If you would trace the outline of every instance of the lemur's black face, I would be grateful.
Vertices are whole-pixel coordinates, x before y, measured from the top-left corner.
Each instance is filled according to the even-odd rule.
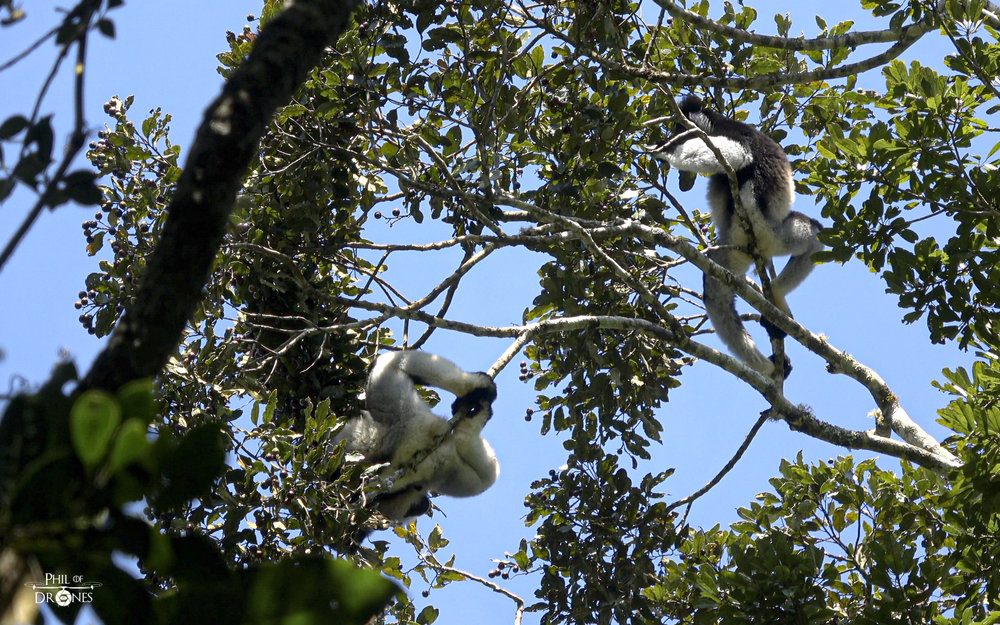
[[[496,392],[495,388],[479,388],[455,400],[452,405],[452,415],[454,416],[463,410],[467,410],[467,416],[471,418],[480,415],[485,409],[487,421],[492,415],[492,411],[491,406],[496,397]]]

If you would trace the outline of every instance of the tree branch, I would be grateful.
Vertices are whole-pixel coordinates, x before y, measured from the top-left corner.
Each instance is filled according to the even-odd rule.
[[[745,78],[737,76],[721,76],[714,74],[690,74],[675,72],[663,72],[647,67],[631,65],[612,60],[591,51],[581,50],[580,54],[592,59],[599,64],[609,69],[658,83],[664,83],[673,86],[690,86],[721,87],[733,90],[749,89],[750,90],[767,91],[781,85],[800,84],[833,80],[859,74],[883,65],[897,57],[919,40],[919,36],[900,40],[882,53],[857,62],[830,68],[823,68],[802,72],[785,72],[762,75],[754,78]]]
[[[848,354],[837,349],[820,337],[799,324],[773,304],[753,285],[744,278],[737,279],[722,267],[709,259],[686,241],[657,229],[633,222],[621,226],[634,235],[659,244],[682,256],[707,274],[726,283],[745,301],[806,348],[827,360],[831,372],[845,374],[859,382],[869,391],[878,407],[894,431],[908,443],[934,456],[942,466],[958,466],[958,460],[909,417],[888,385],[876,372],[860,363]],[[809,412],[799,410],[779,393],[776,386],[766,382],[764,377],[742,365],[739,372],[725,367],[758,390],[778,409],[780,403],[788,410],[793,417],[801,419],[802,427],[808,427],[810,433],[822,439],[825,434]],[[800,429],[789,422],[793,429]]]
[[[799,37],[794,38],[764,35],[749,32],[743,29],[722,24],[681,7],[670,0],[654,0],[655,3],[668,12],[671,16],[730,39],[751,45],[785,50],[804,51],[851,48],[874,43],[885,43],[917,38],[932,28],[925,19],[898,29],[851,32],[831,37],[819,37],[810,39]]]
[[[260,34],[248,59],[235,71],[216,100],[208,108],[171,201],[162,237],[151,257],[136,296],[103,351],[98,356],[79,388],[117,389],[126,382],[158,373],[178,344],[184,328],[201,299],[201,293],[220,245],[241,179],[276,108],[286,103],[309,69],[319,61],[325,47],[344,31],[357,0],[298,0],[270,21]]]
[[[60,184],[73,161],[84,145],[86,134],[83,99],[85,58],[86,54],[87,28],[82,26],[78,35],[63,46],[38,95],[31,117],[32,124],[37,122],[40,108],[48,90],[54,80],[63,61],[68,54],[74,42],[77,47],[77,63],[74,78],[74,126],[64,152],[63,157],[54,174],[39,195],[36,202],[0,254],[0,271],[12,255],[51,199],[52,195]],[[89,24],[94,11],[90,9],[83,19],[84,24]],[[16,62],[18,57],[0,69],[2,71]],[[36,46],[31,46],[24,54],[30,53]],[[25,143],[22,147],[22,158],[27,145]],[[48,33],[38,43],[49,37]],[[50,32],[57,32],[59,27]]]
[[[510,599],[515,605],[515,612],[514,625],[521,625],[525,608],[525,602],[523,598],[509,590],[489,580],[462,570],[441,563],[434,554],[427,543],[422,538],[417,536],[423,550],[417,554],[420,561],[439,573],[447,573],[460,576],[471,581],[476,582],[489,589]]]
[[[684,505],[690,506],[695,500],[702,496],[722,480],[724,476],[733,469],[744,454],[760,429],[769,420],[769,416],[766,412],[758,418],[745,437],[743,442],[734,454],[726,464],[711,480],[698,490],[670,504],[666,508],[667,513],[668,512]]]

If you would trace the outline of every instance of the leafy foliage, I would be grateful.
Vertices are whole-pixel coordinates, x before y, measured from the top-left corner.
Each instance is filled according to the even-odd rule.
[[[674,213],[659,168],[637,148],[662,137],[649,122],[668,109],[666,83],[635,68],[738,77],[836,67],[846,61],[847,49],[799,57],[694,28],[680,19],[644,24],[630,3],[576,3],[513,11],[504,3],[368,6],[293,101],[278,115],[244,184],[232,231],[182,352],[162,377],[165,414],[185,415],[162,423],[168,430],[217,419],[228,423],[237,465],[226,474],[224,498],[153,508],[163,523],[222,524],[219,544],[228,557],[247,564],[322,548],[352,553],[410,584],[384,542],[362,547],[354,527],[367,521],[355,502],[367,478],[328,450],[338,422],[354,412],[366,361],[387,338],[381,326],[398,293],[380,276],[395,251],[367,240],[377,221],[443,224],[468,261],[477,250],[518,244],[543,254],[537,295],[524,317],[528,324],[587,314],[658,322],[677,314],[684,332],[698,331],[674,255],[642,238],[595,230],[593,243],[572,233],[624,218],[703,242],[705,217]],[[506,566],[541,573],[537,605],[547,623],[692,619],[696,622],[826,622],[847,616],[858,622],[927,622],[957,607],[978,618],[984,606],[961,598],[951,574],[954,538],[940,527],[941,478],[907,466],[900,477],[848,458],[818,467],[787,463],[771,494],[744,511],[745,522],[726,531],[689,529],[662,498],[661,488],[671,471],[635,476],[620,463],[638,465],[664,428],[656,412],[688,360],[675,348],[641,331],[591,328],[535,336],[523,374],[540,392],[541,430],[566,431],[567,464],[536,483],[527,503],[537,536],[519,546]],[[902,211],[929,207],[933,216],[955,218],[955,240],[946,250],[978,240],[973,256],[988,266],[989,235],[973,239],[975,211],[948,211],[981,191],[968,183],[972,160],[954,157],[983,133],[973,115],[992,95],[965,76],[941,76],[925,66],[886,65],[884,94],[815,82],[790,82],[768,93],[713,91],[716,103],[736,109],[758,100],[761,123],[782,141],[809,188],[825,202],[830,259],[860,258],[885,274],[888,286],[916,316],[928,311],[932,338],[991,343],[991,335],[960,319],[989,319],[989,294],[955,301],[980,273],[920,234]],[[117,317],[112,304],[128,297],[131,252],[156,241],[159,201],[169,195],[176,150],[166,137],[166,117],[156,110],[136,128],[127,120],[128,100],[93,157],[114,182],[105,188],[105,212],[128,222],[126,229],[102,223],[91,228],[91,237],[115,229],[116,265],[90,277],[87,286],[114,298],[85,304],[105,334]],[[255,37],[247,28],[220,57],[224,74],[246,57]],[[718,23],[751,30],[757,12],[727,6]],[[392,609],[400,622],[434,620],[403,601]],[[439,563],[424,561],[414,571],[448,583]],[[251,397],[250,428],[232,406],[238,397]],[[518,222],[527,225],[518,239],[493,236]],[[851,32],[846,23],[822,28],[828,37]],[[456,288],[465,272],[444,280],[440,291]],[[400,531],[417,549],[427,548],[408,528]],[[952,588],[932,601],[926,589]],[[858,211],[853,201],[859,192],[870,193]]]
[[[225,623],[269,623],[287,613],[307,614],[312,619],[335,618],[344,623],[364,623],[395,591],[394,585],[372,572],[360,573],[343,561],[303,558],[231,571],[220,557],[216,545],[206,537],[194,535],[163,535],[158,528],[124,513],[126,505],[147,498],[159,506],[176,507],[193,498],[202,496],[225,468],[226,441],[217,425],[207,424],[192,428],[180,437],[164,432],[151,441],[146,432],[155,410],[149,379],[128,385],[115,395],[92,390],[71,401],[59,388],[76,377],[72,365],[64,365],[38,394],[14,398],[0,423],[0,470],[10,489],[3,492],[1,526],[9,537],[4,547],[35,555],[43,570],[86,571],[103,583],[94,592],[94,605],[105,623],[148,622],[178,623],[208,618]],[[172,579],[181,592],[152,599],[143,584],[117,567],[111,553],[131,554],[155,577]],[[75,619],[82,603],[56,609],[64,619]],[[38,423],[48,424],[43,432],[24,425]]]
[[[438,528],[426,541],[409,525],[394,532],[417,553],[418,564],[407,567],[384,540],[362,541],[378,521],[364,505],[378,473],[348,462],[332,440],[344,420],[358,412],[367,362],[393,341],[394,318],[426,327],[413,346],[443,327],[483,336],[511,337],[510,330],[448,318],[453,294],[475,278],[476,265],[498,250],[517,247],[536,258],[537,289],[521,320],[522,379],[535,385],[541,433],[561,432],[566,463],[535,482],[524,503],[533,535],[499,558],[495,576],[535,575],[535,604],[543,623],[995,623],[1000,609],[997,558],[997,314],[995,134],[997,29],[981,2],[949,3],[932,15],[922,3],[862,3],[874,16],[887,18],[884,42],[945,35],[956,50],[940,67],[881,60],[883,87],[861,90],[849,63],[860,44],[852,24],[816,21],[826,45],[760,43],[752,34],[766,29],[751,6],[695,2],[686,12],[665,0],[656,22],[646,22],[639,4],[627,1],[419,3],[385,1],[369,4],[273,122],[241,187],[230,230],[183,342],[151,391],[83,395],[72,404],[55,386],[10,404],[0,440],[24,439],[1,457],[5,477],[54,494],[38,500],[11,495],[9,524],[80,517],[146,497],[144,513],[162,533],[122,514],[97,530],[95,549],[110,585],[101,616],[114,623],[134,608],[189,621],[201,604],[238,606],[214,620],[270,621],[281,608],[309,619],[363,620],[394,588],[316,554],[338,553],[409,586],[421,577],[432,588],[471,578],[438,554],[449,544]],[[642,146],[665,138],[675,96],[688,87],[705,93],[719,109],[758,124],[780,141],[793,160],[800,192],[814,194],[824,205],[826,260],[859,259],[881,274],[911,323],[926,314],[930,338],[984,350],[973,371],[946,372],[945,390],[957,398],[940,416],[956,436],[946,444],[965,464],[949,475],[904,463],[897,473],[845,456],[817,466],[790,460],[731,528],[695,529],[680,510],[693,500],[665,501],[671,471],[645,464],[666,428],[662,407],[681,380],[704,321],[689,250],[710,246],[708,215],[680,206]],[[87,153],[102,179],[102,209],[82,224],[89,253],[104,256],[75,304],[89,333],[106,336],[136,296],[136,279],[163,231],[164,210],[178,180],[180,148],[169,140],[169,116],[158,109],[132,121],[131,98],[114,97],[105,108],[112,121]],[[455,263],[426,294],[392,284],[390,269],[412,250]],[[11,119],[0,126],[0,140],[23,135],[40,160],[17,176],[23,183],[45,170],[51,150],[44,120]],[[227,77],[252,51],[257,33],[247,26],[218,58]],[[401,623],[432,623],[438,614],[399,597],[385,617]],[[147,579],[136,583],[111,565],[108,547],[138,556]],[[405,221],[438,242],[424,246],[378,239]],[[42,411],[53,431],[20,432],[26,410]],[[87,175],[69,175],[64,196],[86,198]],[[183,601],[143,594],[175,587],[187,591]],[[794,32],[788,17],[774,17],[779,38]],[[259,18],[265,24],[280,8],[269,0]],[[66,510],[64,501],[86,501],[95,508]],[[44,471],[25,460],[44,457]]]
[[[900,306],[910,310],[903,319],[911,323],[926,313],[932,342],[958,338],[962,345],[979,342],[997,345],[997,336],[990,319],[997,314],[995,219],[996,176],[983,174],[996,168],[994,163],[972,151],[987,146],[981,141],[988,126],[977,116],[995,96],[988,85],[975,84],[980,65],[973,69],[961,54],[946,59],[955,74],[945,76],[915,61],[909,67],[897,60],[883,69],[887,90],[882,94],[869,93],[843,100],[840,115],[830,121],[816,148],[828,158],[806,164],[810,184],[827,204],[825,211],[834,221],[831,256],[844,259],[855,253],[875,270],[883,270],[889,292],[900,295]],[[938,242],[939,235],[922,227],[927,219],[952,219],[954,230],[943,244]],[[890,117],[876,117],[874,110],[884,110]],[[859,193],[866,196],[856,209],[855,199]]]
[[[173,622],[274,623],[305,619],[354,623],[366,623],[397,591],[397,586],[380,575],[322,555],[299,555],[277,563],[264,563],[234,568],[224,558],[218,544],[189,522],[168,529],[137,516],[140,501],[148,505],[146,518],[156,510],[174,510],[211,499],[210,490],[221,481],[231,443],[219,418],[204,418],[190,424],[180,420],[151,433],[150,426],[161,415],[149,380],[136,381],[135,368],[121,374],[118,384],[94,385],[89,377],[69,396],[63,388],[77,381],[72,364],[62,365],[40,392],[10,397],[0,427],[0,577],[0,604],[5,620],[23,620],[25,615],[11,612],[28,604],[22,597],[38,588],[30,582],[41,571],[91,575],[100,580],[89,594],[104,623]],[[156,186],[141,177],[125,180],[118,167],[149,167],[161,174],[176,173],[175,151],[143,151],[156,144],[157,119],[142,127],[144,146],[135,141],[134,127],[123,117],[129,103],[113,97],[104,110],[122,122],[123,137],[104,136],[90,147],[96,164],[107,167],[122,183],[122,193],[140,193]],[[92,253],[98,252],[105,233],[118,239],[111,245],[116,255],[146,230],[158,211],[145,210],[162,198],[148,196],[142,213],[114,210],[102,229],[103,212],[83,225]],[[77,127],[63,160],[40,193],[51,206],[66,201],[55,194],[82,201],[102,198],[95,186],[96,172],[64,173],[82,138],[82,114],[78,110]],[[303,25],[322,6],[321,2],[284,12],[281,28],[299,34],[317,50],[349,17],[350,5],[334,6],[329,18]],[[116,274],[108,263],[102,282],[81,293],[76,307],[107,305],[109,316],[135,308],[134,302],[113,298],[129,285],[132,266]],[[309,47],[292,45],[275,29],[262,53],[252,56],[245,71],[231,81],[250,99],[258,95],[250,78],[264,56],[272,60],[296,50],[302,54],[301,69],[309,63]],[[84,2],[69,11],[61,27],[52,32],[57,44],[85,48],[86,33],[102,2]],[[38,135],[47,124],[29,129],[23,145],[28,152],[32,143],[51,151],[51,133]],[[60,618],[76,619],[81,603],[64,602],[65,586],[54,596]],[[121,555],[135,558],[146,579],[134,579],[113,559]],[[38,203],[3,253],[1,265],[43,206]],[[148,356],[118,334],[118,344],[126,344],[126,360]],[[108,37],[114,34],[112,23],[99,17],[95,28]],[[5,133],[13,137],[31,122],[5,123]],[[202,137],[193,151],[211,155],[213,142]],[[164,235],[155,249],[165,249],[177,236]],[[116,154],[103,139],[133,149]],[[85,313],[80,319],[94,334],[93,317]],[[300,71],[289,72],[288,92]],[[265,102],[259,102],[258,119],[266,116]],[[132,330],[149,320],[122,324]],[[184,210],[173,204],[171,220]],[[110,154],[120,159],[110,164],[105,158]],[[253,123],[250,115],[235,122]],[[109,0],[108,9],[122,3]],[[102,228],[97,238],[90,230]],[[204,258],[214,256],[215,245]]]

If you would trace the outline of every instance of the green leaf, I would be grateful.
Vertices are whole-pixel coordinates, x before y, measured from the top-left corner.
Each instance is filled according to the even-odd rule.
[[[87,245],[87,251],[90,256],[94,255],[103,248],[104,238],[105,232],[101,231],[93,235],[91,241]]]
[[[381,612],[393,596],[400,592],[396,585],[374,570],[360,569],[345,561],[326,558],[311,557],[285,560],[278,563],[260,566],[247,572],[247,586],[246,623],[296,623],[331,622],[362,625]]]
[[[439,615],[439,610],[433,606],[428,605],[422,609],[416,620],[418,624],[424,625],[434,623],[437,619]]]
[[[225,466],[225,440],[217,424],[208,423],[191,429],[181,440],[177,446],[162,459],[163,475],[166,483],[156,499],[159,506],[170,507],[182,504],[197,497],[205,495]]]
[[[271,422],[273,420],[277,402],[276,391],[271,391],[268,396],[263,416],[262,422],[266,424]]]
[[[52,115],[44,117],[29,128],[25,138],[25,144],[35,143],[38,147],[38,155],[47,162],[51,161],[54,134],[51,123]]]
[[[409,63],[409,53],[405,46],[406,42],[406,38],[401,35],[387,33],[380,38],[379,42],[383,47],[386,54],[403,64]]]
[[[93,205],[101,203],[104,196],[96,184],[96,172],[85,170],[78,170],[68,174],[64,177],[65,189],[65,193],[68,198],[81,204],[89,205]]]
[[[104,391],[92,390],[82,394],[71,407],[70,418],[71,439],[75,452],[86,467],[93,468],[100,462],[107,452],[115,430],[121,421],[121,408],[114,396]]]
[[[150,135],[155,127],[158,120],[158,118],[155,114],[149,116],[142,122],[141,127],[143,135],[148,136]]]
[[[114,442],[108,464],[108,468],[112,473],[116,473],[123,468],[130,465],[150,458],[151,444],[147,438],[147,426],[138,419],[128,419],[122,426]]]
[[[114,23],[111,19],[103,18],[97,21],[97,27],[100,33],[108,38],[113,39],[115,38],[115,28]]]
[[[13,115],[5,120],[0,126],[0,140],[7,140],[26,128],[30,125],[29,120],[25,117],[21,115]]]
[[[152,378],[144,378],[128,382],[117,391],[117,396],[122,408],[125,418],[137,418],[144,424],[150,423],[155,415],[156,411],[153,395]]]
[[[416,26],[418,32],[423,33],[430,24],[434,23],[435,19],[435,14],[436,4],[429,4],[417,15]]]
[[[37,179],[39,175],[48,165],[51,161],[37,152],[32,152],[27,154],[19,160],[12,171],[13,177],[19,179],[33,187],[36,187]]]

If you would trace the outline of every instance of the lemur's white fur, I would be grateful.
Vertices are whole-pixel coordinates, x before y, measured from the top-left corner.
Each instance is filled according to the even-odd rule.
[[[677,145],[671,152],[663,153],[662,157],[669,162],[676,168],[699,173],[713,174],[717,173],[724,174],[725,170],[714,153],[700,137],[692,136],[692,138]],[[752,163],[753,157],[740,142],[724,137],[711,137],[712,142],[732,169],[740,169]]]
[[[495,482],[499,474],[499,465],[493,449],[479,434],[492,414],[491,404],[496,397],[496,385],[486,373],[467,373],[445,358],[419,351],[406,350],[384,354],[378,357],[370,373],[366,387],[366,410],[346,424],[338,439],[347,441],[347,451],[362,454],[368,462],[388,462],[391,470],[404,469],[388,490],[377,497],[378,510],[387,518],[399,520],[427,513],[430,506],[428,493],[465,497],[480,494]],[[449,421],[433,413],[415,388],[416,384],[444,389],[458,396],[451,408],[454,414],[466,414],[448,435]],[[413,464],[417,456],[425,453],[426,457]],[[434,448],[435,441],[442,437],[442,441]]]

